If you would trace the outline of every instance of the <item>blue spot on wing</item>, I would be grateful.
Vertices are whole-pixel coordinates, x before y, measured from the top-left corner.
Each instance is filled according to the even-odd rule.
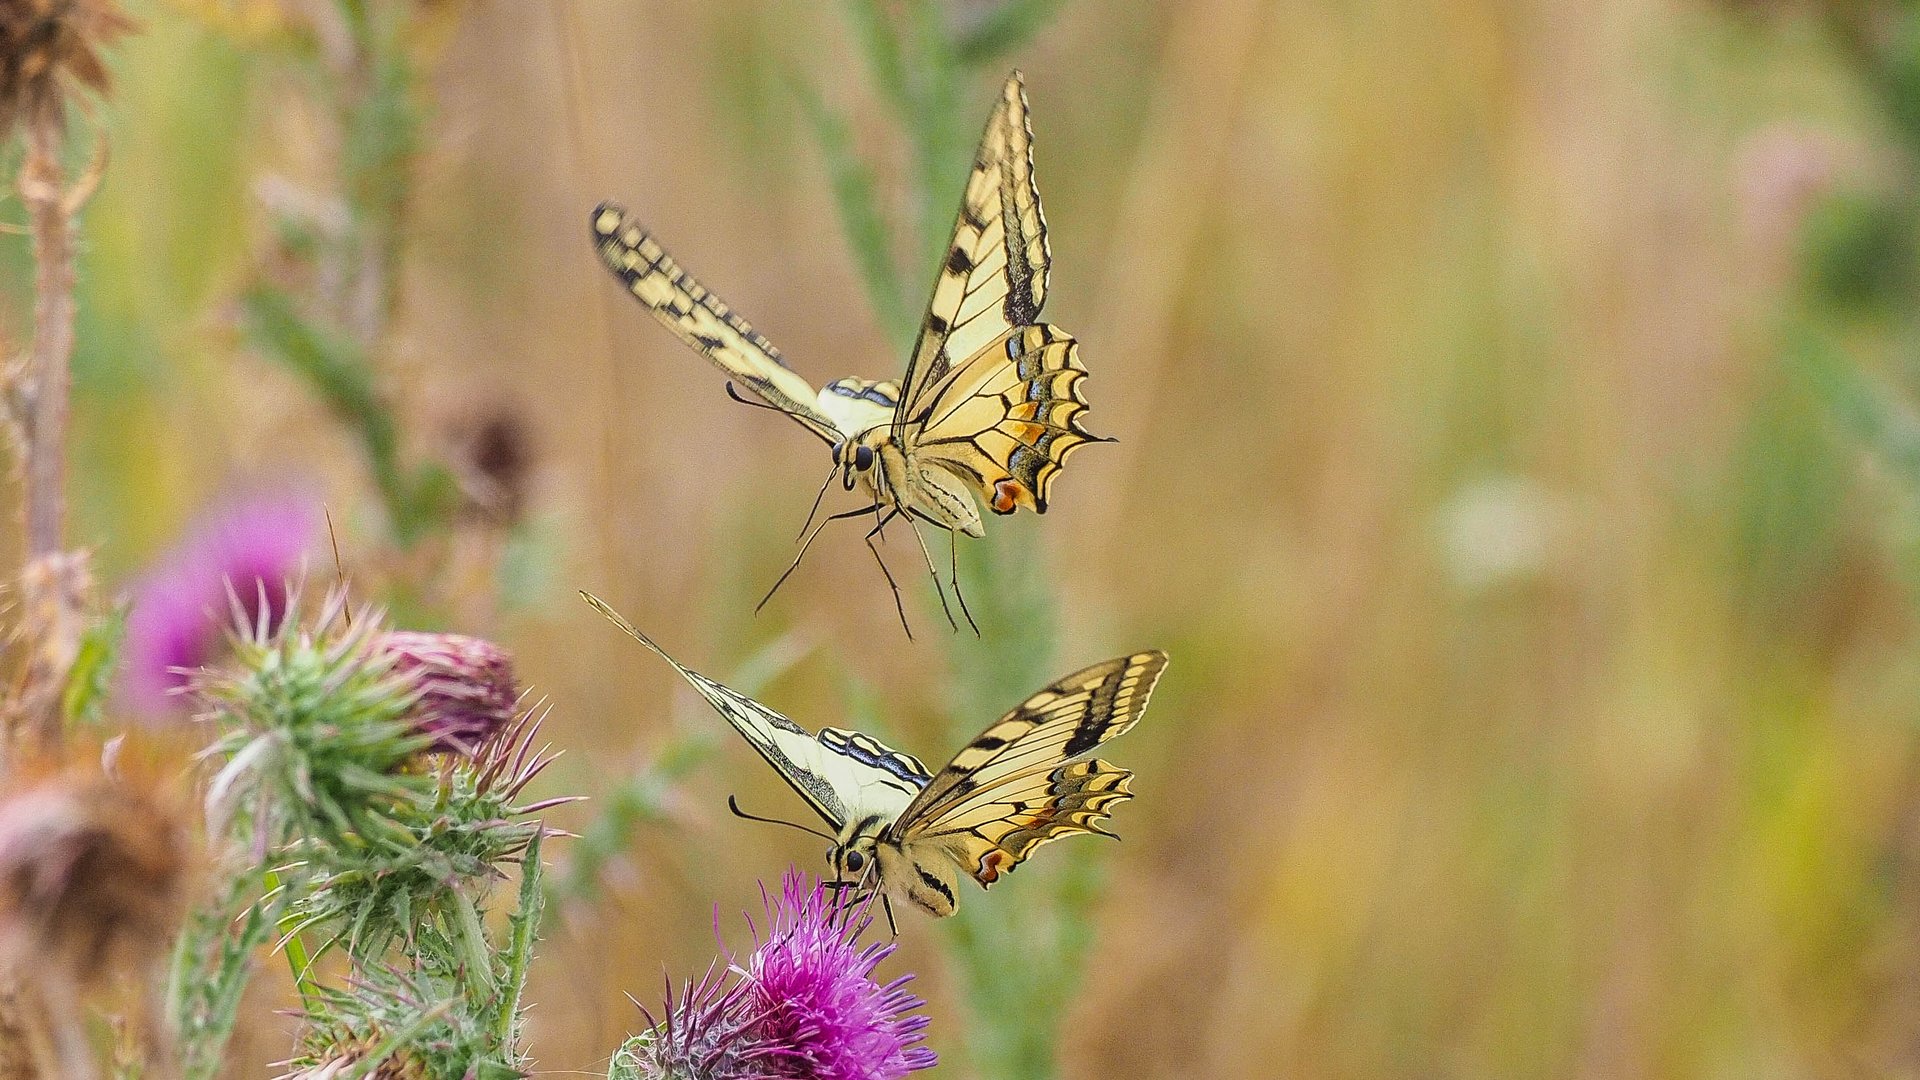
[[[837,396],[866,401],[888,409],[894,408],[897,403],[893,395],[886,392],[877,385],[866,384],[859,380],[849,379],[841,379],[829,384],[826,389]]]
[[[818,738],[823,747],[868,767],[887,773],[917,790],[929,782],[931,775],[919,761],[911,756],[888,748],[865,734],[827,727],[821,731]]]

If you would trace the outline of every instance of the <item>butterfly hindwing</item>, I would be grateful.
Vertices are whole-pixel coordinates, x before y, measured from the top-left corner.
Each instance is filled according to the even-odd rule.
[[[931,775],[923,764],[914,756],[893,749],[865,733],[824,727],[815,739],[823,749],[850,762],[852,767],[838,770],[844,778],[841,782],[854,788],[846,799],[852,820],[864,814],[884,813],[888,821],[927,783]]]
[[[895,426],[905,423],[917,411],[920,398],[944,379],[953,365],[971,357],[1008,332],[1035,322],[1045,300],[1050,262],[1044,219],[1033,171],[1030,123],[1021,75],[1010,75],[983,134],[964,192],[950,244],[943,255],[928,309],[902,383]]]
[[[776,348],[716,296],[683,271],[650,233],[632,220],[621,207],[606,202],[595,209],[591,218],[595,245],[606,265],[660,322],[730,377],[831,444],[842,438],[833,421],[818,408],[816,390],[787,366]]]
[[[957,837],[961,865],[984,886],[993,884],[1003,872],[1013,869],[1041,844],[1060,837],[1082,833],[1108,834],[1098,824],[1110,815],[1111,807],[1132,797],[1128,786],[1133,774],[1098,758],[1061,765],[1023,790],[1005,793],[992,804],[983,804],[949,824],[966,831]]]
[[[991,510],[1004,515],[1022,507],[1044,513],[1051,484],[1070,452],[1099,439],[1082,428],[1079,417],[1087,407],[1079,385],[1086,375],[1073,338],[1043,323],[1010,332],[957,368],[930,395],[925,408],[915,417],[914,460],[936,463],[973,483]]]
[[[1130,772],[1087,757],[1100,744],[1130,729],[1142,714],[1166,663],[1166,655],[1156,649],[1105,662],[1063,678],[1027,699],[962,749],[901,812],[887,836],[908,852],[940,847],[983,885],[990,885],[1044,842],[1074,833],[1095,832],[1112,806],[1129,797]]]

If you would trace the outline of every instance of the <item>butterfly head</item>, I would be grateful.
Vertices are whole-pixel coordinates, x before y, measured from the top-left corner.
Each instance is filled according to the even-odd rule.
[[[833,446],[833,460],[841,472],[844,489],[852,491],[860,479],[871,473],[877,461],[876,450],[863,438],[856,440],[843,440]]]
[[[877,869],[877,835],[869,833],[865,835],[853,835],[833,845],[827,852],[827,860],[834,868],[836,877],[844,880],[859,881]]]
[[[887,818],[880,814],[866,814],[849,821],[842,826],[826,855],[837,879],[857,883],[863,883],[879,873],[880,854],[878,849],[888,824]]]

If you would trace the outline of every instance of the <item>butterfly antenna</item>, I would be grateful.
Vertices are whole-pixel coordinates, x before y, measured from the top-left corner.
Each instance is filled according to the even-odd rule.
[[[943,612],[953,631],[958,633],[958,624],[952,614],[944,588],[932,561],[930,553],[923,536],[918,529],[918,522],[914,514],[908,514],[907,519],[923,557],[929,575],[936,587],[936,591],[941,603]]]
[[[880,534],[886,523],[901,512],[896,505],[866,534],[865,541],[881,569],[892,592],[901,624],[909,641],[914,640],[905,612],[901,591],[874,542],[875,536]]]
[[[735,816],[744,820],[780,825],[799,830],[834,842],[837,838],[820,830],[792,821],[755,815],[744,811],[738,805],[736,797],[730,794],[728,798],[729,811]]]
[[[962,592],[958,574],[957,547],[958,530],[949,530],[950,542],[950,577],[955,595],[965,617],[977,638],[981,636],[981,632],[969,609]]]
[[[768,603],[800,564],[814,539],[827,524],[833,521],[856,517],[869,512],[874,507],[863,507],[857,509],[831,515],[818,522],[806,537],[794,559],[754,609],[756,614]]]

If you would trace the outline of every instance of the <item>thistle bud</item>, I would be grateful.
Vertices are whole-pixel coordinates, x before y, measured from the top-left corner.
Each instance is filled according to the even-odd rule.
[[[372,1048],[360,1046],[347,1046],[334,1049],[330,1054],[299,1065],[282,1075],[279,1080],[387,1080],[420,1080],[427,1074],[414,1058],[403,1049],[388,1053],[367,1069],[366,1061]]]
[[[379,647],[392,658],[394,672],[413,680],[419,694],[410,716],[416,732],[434,737],[431,750],[471,755],[515,720],[520,694],[508,653],[490,641],[461,635],[397,631],[384,634]]]

